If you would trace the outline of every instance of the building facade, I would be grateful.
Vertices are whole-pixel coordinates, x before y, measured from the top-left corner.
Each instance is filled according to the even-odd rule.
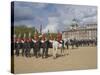
[[[97,24],[88,24],[83,27],[79,27],[79,26],[75,24],[76,25],[71,25],[70,29],[66,31],[63,31],[62,34],[62,38],[65,39],[78,39],[76,40],[88,39],[86,40],[90,39],[92,40],[93,39],[97,39]]]

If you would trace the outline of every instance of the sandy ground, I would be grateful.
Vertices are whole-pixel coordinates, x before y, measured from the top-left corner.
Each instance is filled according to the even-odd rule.
[[[97,68],[97,48],[95,47],[80,47],[77,49],[71,49],[67,50],[66,48],[65,52],[65,56],[60,56],[55,59],[54,60],[52,56],[51,56],[45,59],[40,58],[42,57],[36,58],[34,56],[29,58],[24,57],[20,56],[18,57],[14,56],[14,69],[15,73],[26,73],[41,72],[56,71],[60,71],[75,70],[89,69],[93,69]],[[52,50],[49,50],[49,54],[52,55]],[[58,52],[59,56],[60,54],[60,49]]]

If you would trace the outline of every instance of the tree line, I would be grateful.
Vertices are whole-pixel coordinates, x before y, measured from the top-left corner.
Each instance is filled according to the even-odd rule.
[[[42,33],[39,32],[41,31],[39,31],[34,27],[28,27],[24,25],[19,25],[21,26],[14,26],[14,34],[16,34],[17,38],[20,33],[22,38],[23,37],[25,33],[27,38],[29,35],[30,32],[31,34],[32,39],[35,32],[36,30],[40,36]],[[52,36],[55,37],[57,36],[57,33],[51,33],[48,31],[46,34],[49,38],[50,34],[54,35]]]

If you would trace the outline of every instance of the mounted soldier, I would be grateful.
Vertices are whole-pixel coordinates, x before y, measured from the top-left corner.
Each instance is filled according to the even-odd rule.
[[[69,40],[67,39],[65,43],[65,44],[68,50],[69,48]]]
[[[78,40],[74,38],[74,42],[76,46],[77,49],[79,45],[79,44]]]
[[[74,48],[74,44],[75,46],[74,39],[70,39],[70,44],[72,47],[73,50]]]

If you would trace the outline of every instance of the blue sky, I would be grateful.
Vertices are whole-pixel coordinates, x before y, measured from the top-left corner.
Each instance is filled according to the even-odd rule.
[[[72,24],[72,20],[75,18],[77,20],[78,24],[82,25],[81,26],[88,23],[97,23],[97,7],[95,6],[85,6],[73,5],[55,4],[41,3],[25,2],[13,2],[15,3],[14,6],[14,25],[17,26],[22,25],[26,25],[27,27],[31,27],[33,26],[37,28],[39,30],[40,25],[42,25],[42,30],[43,32],[47,32],[49,30],[51,32],[57,32],[58,30],[61,31],[66,30],[69,25]]]

